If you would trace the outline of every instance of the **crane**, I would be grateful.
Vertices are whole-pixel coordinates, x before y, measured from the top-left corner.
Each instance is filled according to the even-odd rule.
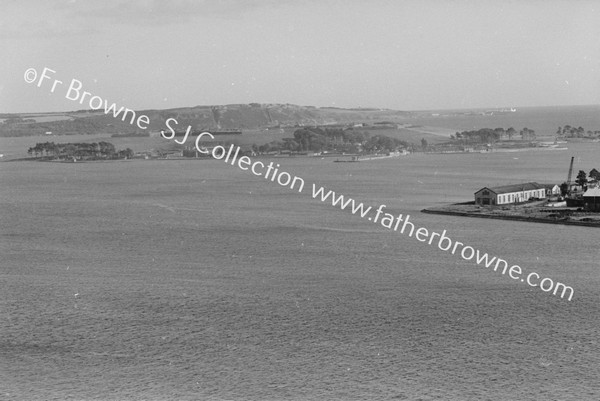
[[[566,183],[567,183],[567,193],[570,194],[571,190],[571,183],[573,168],[574,161],[574,157],[571,158],[570,166]]]

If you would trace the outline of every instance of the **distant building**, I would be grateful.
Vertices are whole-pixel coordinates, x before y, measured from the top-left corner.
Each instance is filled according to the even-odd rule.
[[[544,187],[546,191],[546,196],[557,195],[558,195],[561,193],[560,186],[556,184],[543,184]]]
[[[527,182],[529,183],[507,185],[495,187],[485,187],[475,192],[475,203],[479,205],[501,205],[527,201],[532,198],[537,198],[541,199],[546,198],[546,190],[544,186],[534,182]]]
[[[593,211],[600,211],[600,188],[593,188],[587,190],[583,195],[583,201],[586,209]]]

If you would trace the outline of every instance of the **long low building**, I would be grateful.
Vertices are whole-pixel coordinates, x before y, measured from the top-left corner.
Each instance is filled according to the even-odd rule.
[[[536,198],[541,199],[546,198],[546,190],[544,186],[534,182],[527,182],[529,183],[516,184],[493,187],[485,187],[475,192],[475,203],[481,205],[500,205],[520,202],[524,202],[532,198]]]

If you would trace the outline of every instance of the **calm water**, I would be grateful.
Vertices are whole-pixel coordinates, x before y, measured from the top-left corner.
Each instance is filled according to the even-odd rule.
[[[286,171],[370,204],[386,204],[391,213],[409,213],[416,224],[438,232],[446,229],[452,238],[499,256],[576,289],[571,302],[527,286],[310,198],[308,187],[302,195],[218,161],[174,161],[62,164],[17,162],[0,164],[1,212],[0,398],[36,400],[68,399],[345,400],[384,399],[415,400],[600,400],[600,254],[598,229],[420,214],[422,207],[470,199],[481,186],[523,181],[563,182],[571,155],[576,155],[576,170],[600,166],[600,144],[569,144],[569,151],[454,155],[420,155],[362,163],[334,163],[329,160],[278,160]]]

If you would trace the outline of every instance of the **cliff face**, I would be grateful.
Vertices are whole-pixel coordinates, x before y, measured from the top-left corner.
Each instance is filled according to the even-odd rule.
[[[136,115],[147,115],[150,121],[147,131],[166,129],[165,121],[173,117],[177,123],[170,124],[177,130],[185,130],[189,124],[196,130],[207,129],[252,129],[281,126],[336,124],[383,121],[399,122],[411,113],[393,110],[321,108],[283,104],[262,104],[252,103],[215,106],[200,106],[162,110],[146,110],[136,111]],[[0,136],[38,135],[49,131],[55,134],[79,134],[144,132],[138,126],[130,124],[131,112],[124,121],[119,117],[115,118],[110,114],[106,115],[103,110],[95,111],[94,110],[61,113],[15,114],[0,116],[6,119],[4,123],[0,123]],[[51,121],[53,116],[57,117],[55,121]]]

